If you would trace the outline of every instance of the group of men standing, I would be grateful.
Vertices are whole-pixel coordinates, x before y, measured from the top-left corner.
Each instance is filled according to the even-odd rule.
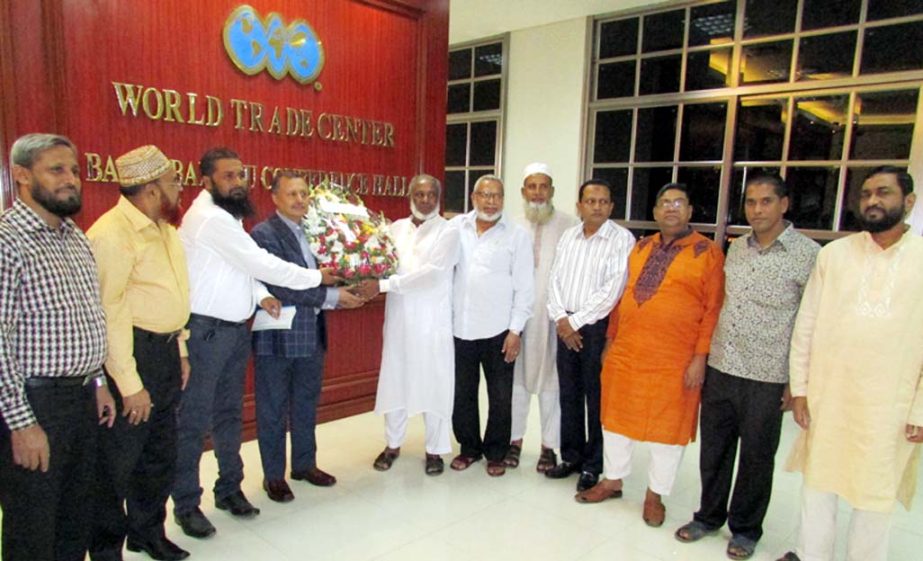
[[[450,467],[462,471],[486,457],[486,472],[496,477],[519,465],[531,395],[538,395],[543,436],[536,470],[558,480],[578,473],[576,501],[590,504],[620,498],[637,442],[647,442],[651,458],[642,517],[651,526],[661,526],[685,447],[700,431],[702,495],[698,513],[674,534],[682,542],[697,541],[729,524],[728,558],[745,560],[754,554],[769,502],[783,410],[791,407],[801,431],[788,465],[804,472],[800,543],[780,561],[832,560],[839,497],[853,507],[847,547],[849,561],[886,559],[890,513],[897,499],[910,506],[923,428],[923,241],[902,223],[915,201],[912,178],[901,168],[872,169],[860,188],[857,211],[864,230],[820,248],[783,219],[789,203],[788,187],[778,175],[757,175],[745,184],[745,212],[752,231],[732,242],[726,259],[716,243],[689,228],[695,207],[685,184],[668,183],[657,193],[652,213],[660,231],[639,241],[611,220],[612,186],[600,179],[586,181],[578,191],[579,222],[554,208],[552,171],[543,163],[530,164],[523,172],[524,222],[518,225],[504,214],[504,182],[485,175],[474,184],[471,212],[447,221],[439,215],[440,182],[423,174],[411,180],[410,215],[391,227],[401,261],[396,275],[345,289],[328,270],[318,270],[301,225],[310,194],[303,178],[280,173],[271,184],[276,213],[246,234],[240,221],[254,213],[240,156],[226,148],[208,150],[199,162],[204,187],[177,228],[182,187],[171,161],[155,146],[140,147],[116,159],[121,197],[84,235],[70,218],[82,206],[75,145],[62,136],[34,134],[17,139],[10,156],[19,197],[0,219],[0,505],[3,510],[2,559],[121,559],[122,544],[157,559],[180,560],[189,555],[165,537],[166,500],[172,495],[175,520],[187,535],[206,538],[216,531],[201,510],[200,456],[209,434],[220,466],[214,489],[216,507],[246,519],[260,513],[242,493],[241,420],[245,367],[252,348],[255,356],[258,438],[267,496],[282,503],[295,498],[285,479],[286,425],[292,432],[291,478],[329,487],[337,480],[317,467],[314,427],[326,339],[323,309],[356,307],[379,293],[388,293],[376,413],[384,414],[386,446],[372,465],[385,472],[400,455],[410,415],[422,413],[425,424],[425,474],[440,475],[453,431],[460,448]],[[246,323],[256,308],[276,318],[294,310],[291,328],[251,333]],[[489,406],[486,431],[480,432],[478,390],[483,369]]]
[[[224,147],[207,151],[199,162],[204,188],[183,218],[179,229],[181,183],[172,162],[155,146],[143,146],[116,158],[121,197],[84,235],[69,217],[82,207],[76,147],[66,137],[33,133],[15,141],[10,155],[19,197],[0,218],[0,303],[2,307],[0,399],[0,506],[3,510],[3,560],[82,560],[88,551],[94,561],[121,560],[123,546],[161,560],[182,560],[190,555],[165,537],[166,499],[173,497],[175,520],[187,535],[203,538],[216,532],[200,508],[199,462],[208,435],[218,458],[219,476],[214,488],[216,507],[243,518],[260,513],[242,493],[243,467],[240,454],[244,377],[252,346],[256,357],[258,431],[266,491],[273,500],[286,501],[294,497],[284,480],[286,422],[293,421],[291,478],[322,486],[334,485],[335,478],[316,467],[314,429],[325,343],[322,309],[360,306],[363,300],[344,289],[328,288],[338,280],[327,270],[317,270],[300,223],[306,209],[308,187],[302,177],[278,176],[271,192],[278,212],[247,235],[240,220],[254,214],[242,162],[236,153]],[[247,321],[258,306],[277,318],[283,305],[296,307],[292,329],[251,334]]]

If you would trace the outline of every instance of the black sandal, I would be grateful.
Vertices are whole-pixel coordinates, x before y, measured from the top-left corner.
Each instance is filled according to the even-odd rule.
[[[502,462],[505,467],[513,468],[517,468],[520,462],[520,458],[522,449],[520,445],[511,444]]]
[[[425,463],[425,474],[430,476],[442,474],[444,471],[444,461],[440,455],[432,454],[427,453]]]
[[[378,471],[386,471],[390,469],[395,459],[399,458],[400,452],[400,448],[393,449],[386,447],[376,458],[373,463],[373,468]]]

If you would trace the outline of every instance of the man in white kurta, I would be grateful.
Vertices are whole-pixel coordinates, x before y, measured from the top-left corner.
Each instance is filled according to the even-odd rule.
[[[521,355],[515,364],[513,385],[511,439],[510,449],[504,461],[507,467],[518,467],[532,396],[538,396],[542,439],[540,455],[535,469],[543,473],[557,465],[554,449],[559,448],[561,419],[556,361],[557,338],[554,324],[549,318],[546,305],[550,272],[558,240],[566,229],[578,223],[578,218],[555,209],[552,202],[554,189],[551,169],[547,164],[536,162],[524,168],[522,193],[526,215],[520,222],[532,235],[535,264],[535,297],[532,315],[523,332]]]
[[[386,447],[372,464],[378,471],[387,471],[398,456],[405,440],[408,416],[423,413],[425,429],[426,474],[437,475],[444,471],[441,455],[451,451],[450,431],[454,388],[454,354],[452,314],[452,279],[458,251],[458,231],[439,215],[438,203],[441,187],[438,180],[428,175],[418,175],[411,181],[410,204],[412,216],[396,221],[391,227],[391,234],[398,253],[399,263],[397,274],[379,281],[364,282],[359,290],[365,298],[373,296],[379,291],[387,293],[383,334],[383,350],[376,401],[375,412],[385,417]]]
[[[833,559],[838,498],[845,500],[853,509],[847,540],[848,561],[883,561],[887,559],[890,515],[898,499],[908,508],[914,491],[919,447],[923,433],[923,240],[902,222],[914,203],[912,178],[901,168],[883,167],[874,169],[862,184],[859,200],[859,218],[864,231],[832,242],[821,250],[814,270],[807,284],[793,333],[790,358],[792,406],[795,420],[802,427],[787,466],[804,473],[800,539],[796,550],[780,558],[784,561],[829,561]]]

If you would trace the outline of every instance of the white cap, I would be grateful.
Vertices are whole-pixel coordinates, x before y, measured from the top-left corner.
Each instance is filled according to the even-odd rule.
[[[523,182],[530,176],[536,174],[543,174],[550,178],[553,178],[551,168],[547,164],[540,162],[533,162],[526,166],[523,171]]]

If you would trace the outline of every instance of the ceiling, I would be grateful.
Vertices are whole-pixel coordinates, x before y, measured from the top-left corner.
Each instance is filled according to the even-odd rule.
[[[664,2],[660,0],[450,0],[450,45],[492,36],[508,32],[591,15],[622,11]]]

